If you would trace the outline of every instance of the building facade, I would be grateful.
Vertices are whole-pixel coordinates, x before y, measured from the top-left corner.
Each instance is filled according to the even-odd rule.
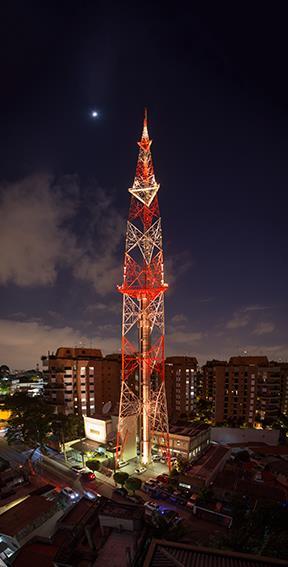
[[[229,362],[212,360],[207,362],[203,369],[203,398],[212,402],[213,416],[215,424],[228,421],[241,423],[245,423],[252,427],[255,423],[267,419],[272,419],[279,414],[281,405],[281,377],[280,366],[268,361],[267,357],[257,357],[230,357]]]
[[[169,446],[171,457],[181,457],[185,460],[192,460],[200,455],[210,444],[210,427],[206,424],[200,424],[198,425],[170,426],[169,437]],[[164,436],[160,432],[152,432],[154,451],[155,453],[165,457],[166,448]]]
[[[198,372],[197,374],[198,363],[196,357],[178,356],[171,357],[167,357],[165,363],[165,377],[168,414],[170,419],[176,418],[183,414],[189,415],[195,411],[197,391],[197,382]]]
[[[73,348],[59,347],[56,352],[48,355],[43,361],[47,368],[47,384],[45,388],[45,400],[54,406],[56,413],[85,415],[89,416],[102,411],[104,404],[111,402],[111,407],[115,407],[119,403],[120,389],[120,373],[121,367],[120,356],[116,354],[103,357],[101,350],[88,348]]]
[[[288,363],[280,363],[280,367],[281,385],[281,413],[287,416],[288,414]]]

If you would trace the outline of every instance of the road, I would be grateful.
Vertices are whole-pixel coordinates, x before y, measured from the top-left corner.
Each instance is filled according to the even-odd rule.
[[[112,478],[108,478],[101,474],[96,473],[96,480],[80,484],[79,476],[61,459],[53,458],[41,455],[40,451],[35,451],[33,458],[33,464],[36,474],[32,481],[32,485],[37,486],[37,482],[42,484],[51,483],[55,485],[59,490],[65,486],[69,486],[81,494],[85,489],[93,491],[106,497],[127,504],[133,505],[130,501],[117,495],[113,494],[115,484]],[[223,528],[213,523],[204,521],[195,516],[188,510],[183,507],[178,506],[168,501],[159,500],[155,502],[165,509],[169,509],[177,511],[184,520],[188,527],[192,537],[199,542],[204,544],[207,539],[207,534],[211,534],[223,533]],[[5,439],[0,439],[0,455],[16,465],[24,464],[32,450],[27,449],[23,451],[20,447],[12,447],[8,445]],[[147,471],[142,475],[140,475],[141,481],[156,474],[163,472],[163,466],[157,463],[154,470]],[[145,493],[139,490],[138,494],[146,501],[152,499]],[[129,470],[130,474],[134,473],[135,464],[130,463]],[[22,489],[18,489],[17,494],[22,495]],[[31,488],[25,487],[27,494]]]

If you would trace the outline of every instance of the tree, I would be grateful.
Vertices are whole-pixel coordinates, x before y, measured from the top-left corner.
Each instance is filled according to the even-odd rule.
[[[86,463],[86,465],[91,471],[96,472],[100,470],[101,464],[98,460],[87,460]]]
[[[142,481],[138,478],[133,477],[129,477],[126,481],[125,484],[126,488],[130,491],[131,490],[135,495],[135,491],[141,489]]]
[[[55,435],[58,436],[60,442],[63,444],[66,442],[83,437],[85,436],[84,428],[84,424],[83,417],[77,415],[71,414],[67,416],[62,414],[58,414],[60,415],[55,415],[52,424],[52,430]]]
[[[119,471],[119,472],[114,473],[113,478],[116,484],[120,484],[123,487],[127,480],[128,480],[129,476],[129,474],[128,473]]]
[[[22,441],[33,450],[29,458],[30,466],[34,452],[38,449],[45,454],[46,450],[46,445],[51,433],[53,420],[55,416],[53,409],[40,398],[31,398],[23,393],[18,393],[5,399],[5,409],[12,411],[8,421],[8,427],[5,436],[9,444],[18,441]]]

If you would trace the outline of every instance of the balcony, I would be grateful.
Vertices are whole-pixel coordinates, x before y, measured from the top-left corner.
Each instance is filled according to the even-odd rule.
[[[48,392],[53,390],[57,390],[57,391],[66,389],[64,388],[66,387],[62,384],[48,384],[44,386],[44,392]]]

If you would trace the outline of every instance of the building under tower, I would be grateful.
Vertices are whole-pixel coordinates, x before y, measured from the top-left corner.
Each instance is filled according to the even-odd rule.
[[[135,177],[133,185],[129,190],[131,194],[131,201],[127,225],[123,280],[119,290],[123,295],[122,340],[122,372],[117,443],[117,461],[131,459],[139,455],[142,463],[147,464],[151,463],[153,447],[152,441],[154,432],[161,432],[163,436],[164,456],[170,464],[168,420],[165,387],[164,342],[164,294],[168,286],[164,281],[164,268],[161,221],[158,202],[158,191],[160,186],[155,179],[151,151],[151,142],[149,138],[147,126],[147,114],[145,110],[143,130],[141,139],[138,143],[139,151]],[[133,377],[133,388],[130,382]]]

